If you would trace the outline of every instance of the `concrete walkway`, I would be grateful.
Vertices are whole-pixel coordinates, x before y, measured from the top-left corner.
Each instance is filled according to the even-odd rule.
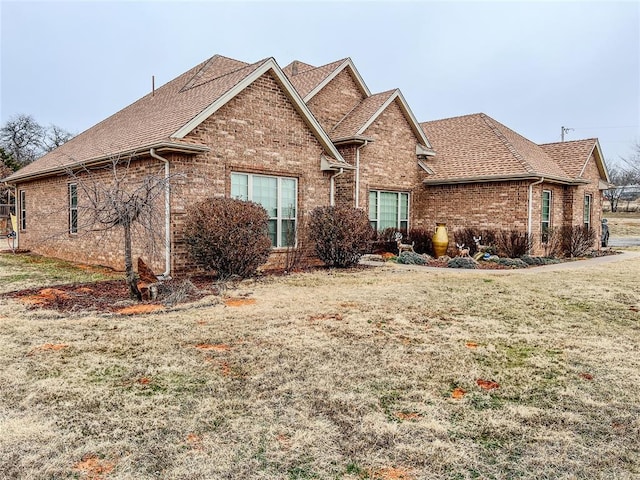
[[[619,254],[610,255],[582,260],[568,261],[556,264],[517,269],[464,269],[432,267],[416,265],[407,265],[388,262],[365,261],[359,262],[363,265],[413,270],[429,272],[474,274],[491,275],[518,274],[535,274],[545,272],[573,270],[578,270],[607,264],[636,259],[640,259],[640,251],[625,251]]]
[[[619,247],[617,248],[623,247],[640,246],[640,237],[610,237],[609,242],[609,247]]]

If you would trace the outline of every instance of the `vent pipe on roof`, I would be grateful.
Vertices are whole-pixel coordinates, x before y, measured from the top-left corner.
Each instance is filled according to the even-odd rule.
[[[155,96],[155,77],[156,76],[152,75],[152,96]]]
[[[296,60],[295,59],[292,63],[292,76],[294,76],[298,74],[298,61]]]

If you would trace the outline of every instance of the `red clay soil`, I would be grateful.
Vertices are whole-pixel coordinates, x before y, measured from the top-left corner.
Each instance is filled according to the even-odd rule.
[[[94,455],[85,455],[82,460],[76,463],[73,468],[75,471],[79,472],[84,476],[81,478],[85,478],[93,480],[99,480],[103,478],[114,470],[115,466],[112,462],[100,458]]]
[[[390,467],[386,467],[374,471],[370,473],[372,480],[415,480],[415,477],[406,470],[399,468]]]
[[[481,389],[487,390],[491,390],[499,388],[499,384],[493,381],[486,380],[482,379],[478,379],[477,378],[476,383]]]
[[[451,396],[455,399],[459,399],[464,397],[466,393],[463,389],[458,387],[453,390]]]

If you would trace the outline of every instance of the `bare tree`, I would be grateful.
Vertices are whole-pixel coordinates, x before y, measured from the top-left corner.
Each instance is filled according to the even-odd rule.
[[[604,191],[604,195],[610,205],[611,211],[616,213],[620,199],[625,197],[629,186],[640,184],[640,143],[636,143],[632,153],[627,157],[621,157],[619,163],[608,168],[610,181],[615,187]]]
[[[14,159],[19,165],[23,166],[37,159],[42,153],[42,141],[45,130],[32,116],[23,114],[10,118],[0,130],[0,144]]]
[[[31,115],[19,114],[9,119],[0,129],[0,145],[11,157],[20,168],[32,162],[44,154],[58,147],[72,138],[73,134],[58,126],[53,124],[48,127],[44,127],[37,122]]]
[[[637,177],[634,172],[627,169],[624,169],[618,166],[613,166],[609,168],[609,178],[611,182],[616,187],[604,190],[604,196],[609,203],[610,204],[611,212],[616,212],[618,209],[618,205],[621,198],[624,194],[627,187],[634,184],[637,180]]]
[[[51,151],[65,143],[75,136],[70,132],[52,123],[45,131],[44,136],[42,140],[43,149],[47,152]]]
[[[84,167],[68,172],[77,186],[78,198],[78,219],[82,219],[78,227],[78,231],[101,232],[120,230],[122,234],[124,264],[126,275],[126,281],[132,296],[141,301],[142,296],[137,284],[138,279],[133,267],[132,251],[134,239],[145,238],[146,247],[152,250],[169,239],[164,239],[162,198],[169,186],[170,178],[164,175],[164,166],[155,171],[150,170],[148,166],[143,170],[134,166],[136,158],[132,155],[125,158],[114,157],[108,165],[100,167]]]

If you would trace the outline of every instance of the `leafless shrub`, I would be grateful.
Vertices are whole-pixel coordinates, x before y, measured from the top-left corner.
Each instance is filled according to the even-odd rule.
[[[286,243],[283,269],[285,273],[290,273],[296,270],[302,266],[304,260],[308,254],[307,248],[308,240],[308,235],[305,218],[301,217],[295,222],[287,222],[285,231]]]
[[[363,210],[347,207],[318,207],[311,212],[310,217],[309,231],[310,239],[314,242],[317,255],[328,266],[343,268],[356,265],[366,248],[368,240],[372,237],[372,232],[367,215]]]
[[[564,226],[560,228],[560,234],[563,254],[570,258],[583,256],[593,249],[596,238],[596,234],[594,229],[578,225],[575,226]]]
[[[528,253],[531,249],[533,245],[533,236],[527,233],[527,232],[515,229],[510,230],[500,230],[496,236],[495,242],[500,255],[510,258],[518,258]]]
[[[409,230],[407,242],[413,244],[414,251],[419,254],[428,254],[434,257],[433,244],[432,239],[433,233],[423,228],[413,228]]]
[[[164,304],[169,305],[174,305],[185,302],[187,299],[198,291],[197,287],[189,280],[187,279],[180,281],[170,281],[163,283],[162,299]]]
[[[544,232],[542,246],[544,250],[544,257],[555,258],[563,256],[563,248],[562,233],[560,229],[555,228],[551,228]]]
[[[456,243],[463,244],[470,248],[470,256],[474,255],[478,252],[477,245],[475,241],[476,238],[481,238],[481,243],[488,247],[486,251],[491,254],[497,254],[496,239],[501,233],[499,230],[471,228],[458,228],[453,231],[454,239]]]
[[[185,226],[185,240],[193,260],[206,271],[215,272],[220,280],[235,276],[246,278],[255,275],[257,268],[266,262],[271,251],[271,242],[268,236],[268,215],[265,209],[257,203],[227,198],[209,198],[193,206],[189,209]]]

